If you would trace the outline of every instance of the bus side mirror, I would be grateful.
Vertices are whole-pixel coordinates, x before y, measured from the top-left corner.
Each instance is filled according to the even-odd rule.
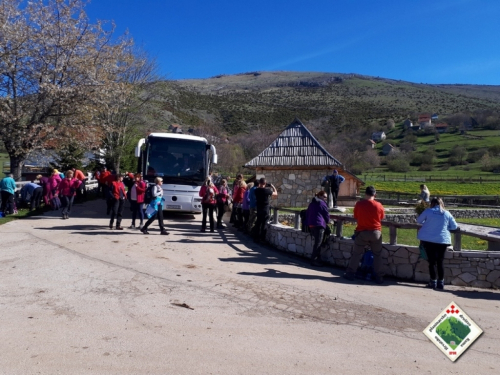
[[[213,154],[212,157],[211,163],[213,164],[217,164],[218,158],[217,154]]]
[[[142,147],[145,143],[145,139],[143,138],[141,139],[140,139],[136,148],[135,149],[135,157],[139,158],[140,156],[141,158],[141,151]]]

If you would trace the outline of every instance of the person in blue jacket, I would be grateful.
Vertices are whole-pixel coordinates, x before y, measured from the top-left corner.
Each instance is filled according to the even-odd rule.
[[[323,264],[321,260],[320,247],[326,227],[330,220],[328,208],[326,202],[328,197],[326,192],[322,190],[323,191],[318,192],[309,205],[306,214],[306,221],[305,225],[309,227],[311,235],[313,236],[314,242],[311,258],[311,265],[316,266],[322,266]]]
[[[443,261],[445,252],[447,248],[451,243],[451,237],[450,230],[454,230],[458,228],[456,221],[450,213],[444,209],[444,204],[441,198],[433,198],[430,204],[430,208],[428,208],[417,218],[417,222],[423,225],[418,232],[417,237],[421,242],[427,254],[429,265],[430,281],[427,287],[435,289],[444,289],[444,272]],[[435,268],[437,266],[437,278]]]
[[[16,188],[15,180],[13,178],[13,174],[9,174],[0,181],[1,206],[0,210],[6,214],[13,214],[15,206],[14,201],[15,192]]]
[[[345,182],[345,178],[341,175],[340,175],[336,169],[334,169],[332,175],[324,177],[322,183],[326,182],[324,181],[329,181],[329,189],[333,199],[333,207],[337,209],[337,200],[341,183]]]

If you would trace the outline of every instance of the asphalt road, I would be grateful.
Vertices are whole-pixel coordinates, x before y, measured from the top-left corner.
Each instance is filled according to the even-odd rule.
[[[428,290],[418,284],[390,281],[381,286],[369,282],[351,283],[341,279],[342,270],[330,268],[313,269],[300,258],[257,245],[238,232],[226,230],[221,233],[199,233],[201,216],[170,215],[165,222],[172,235],[160,236],[156,225],[147,237],[136,230],[110,231],[103,201],[96,201],[76,206],[70,220],[62,220],[57,212],[0,225],[0,374],[373,374],[500,374],[500,295],[498,291],[456,287],[449,287],[443,292]],[[484,330],[483,335],[453,364],[421,332],[452,300],[456,303]],[[130,219],[124,219],[124,226],[130,225]]]

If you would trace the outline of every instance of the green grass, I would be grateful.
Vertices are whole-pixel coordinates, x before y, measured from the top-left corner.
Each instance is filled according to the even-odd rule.
[[[37,216],[41,214],[41,211],[35,211],[29,212],[27,208],[21,208],[23,209],[18,209],[18,214],[14,215],[8,215],[4,218],[0,218],[0,225],[2,225],[12,221],[19,220],[24,218],[33,216]]]
[[[420,242],[417,238],[417,229],[397,229],[397,244],[414,246],[418,246]],[[486,241],[475,238],[470,236],[462,235],[462,250],[487,250],[488,245]],[[356,225],[355,223],[344,223],[343,230],[343,237],[351,237],[354,233]],[[382,227],[382,237],[384,242],[388,242],[390,237],[389,234],[389,227]],[[454,244],[454,239],[452,235],[452,244]]]
[[[462,218],[461,219],[457,219],[457,222],[461,222],[463,223],[480,225],[489,226],[500,228],[500,218],[472,218],[468,219]]]
[[[432,196],[455,195],[500,195],[500,182],[496,183],[461,183],[447,182],[425,182]],[[419,193],[420,195],[420,185],[423,182],[407,182],[401,181],[393,182],[371,181],[369,179],[365,181],[366,186],[372,185],[379,191],[394,192],[414,194],[416,199]]]

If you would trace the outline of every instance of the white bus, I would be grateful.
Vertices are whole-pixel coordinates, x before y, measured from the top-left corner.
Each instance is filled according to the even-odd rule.
[[[149,184],[153,184],[156,177],[162,177],[165,202],[163,209],[167,211],[198,213],[202,212],[201,199],[198,192],[209,174],[211,164],[217,164],[217,156],[215,147],[209,144],[205,138],[196,136],[168,133],[152,133],[146,138],[140,139],[135,150],[135,155],[138,159],[138,171],[142,173],[145,181]]]

